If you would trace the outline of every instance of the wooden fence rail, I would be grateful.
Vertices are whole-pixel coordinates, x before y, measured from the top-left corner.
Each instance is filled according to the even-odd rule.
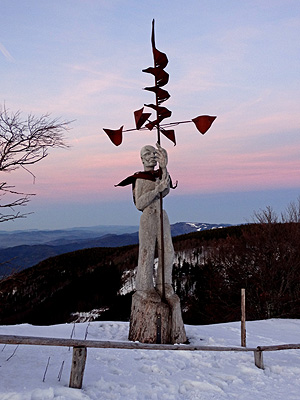
[[[259,346],[255,348],[245,347],[200,346],[188,345],[149,344],[134,342],[101,341],[91,340],[85,340],[39,337],[24,336],[8,335],[0,335],[0,343],[5,344],[53,346],[73,347],[73,354],[70,378],[69,387],[81,389],[82,385],[85,366],[87,353],[87,348],[103,348],[149,350],[167,350],[190,351],[213,351],[246,352],[253,351],[255,365],[259,368],[264,369],[263,358],[263,351],[272,351],[294,349],[300,349],[300,344],[288,344],[272,346]]]

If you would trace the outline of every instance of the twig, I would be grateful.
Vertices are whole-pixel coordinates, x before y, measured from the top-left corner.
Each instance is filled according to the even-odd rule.
[[[75,324],[74,322],[71,334],[70,339],[72,339],[72,338],[75,333]]]
[[[64,365],[64,361],[62,361],[62,363],[58,376],[58,381],[61,381],[62,373]]]
[[[90,323],[91,322],[89,322],[86,328],[84,340],[86,340],[88,334],[88,330]]]
[[[75,333],[75,322],[74,322],[70,337],[71,340],[72,338]],[[70,351],[70,346],[68,350]]]
[[[19,346],[20,345],[17,345],[12,354],[6,361],[8,361],[15,355],[16,351]]]
[[[48,368],[50,362],[50,358],[49,356],[48,360],[44,374],[43,378],[43,382],[45,382],[45,379]]]

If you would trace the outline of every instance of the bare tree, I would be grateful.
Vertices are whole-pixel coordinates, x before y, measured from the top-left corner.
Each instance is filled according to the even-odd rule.
[[[60,119],[52,119],[49,114],[45,114],[40,117],[36,117],[30,113],[26,118],[22,117],[20,111],[13,113],[8,111],[5,106],[0,111],[0,173],[11,172],[21,167],[33,175],[28,168],[29,166],[37,163],[46,157],[50,148],[64,148],[68,147],[65,142],[65,133],[69,128],[70,121],[60,121]],[[15,210],[21,206],[26,206],[33,194],[28,194],[17,191],[14,187],[9,185],[5,182],[0,182],[0,222],[2,222],[23,217],[26,215]]]
[[[278,223],[278,216],[271,206],[267,206],[264,210],[260,209],[259,211],[255,211],[253,217],[253,221],[256,223],[265,224],[269,224]]]
[[[290,222],[299,223],[300,221],[300,198],[299,196],[296,202],[291,202],[287,207],[284,213],[281,214],[282,223],[283,222]]]
[[[260,211],[255,211],[252,218],[254,223],[266,224],[283,223],[300,223],[300,195],[297,200],[290,202],[284,211],[283,211],[279,217],[270,205],[263,209],[258,210]]]

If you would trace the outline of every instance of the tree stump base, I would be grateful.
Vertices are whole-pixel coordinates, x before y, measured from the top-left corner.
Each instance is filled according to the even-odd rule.
[[[134,341],[138,341],[142,343],[157,343],[166,344],[185,343],[187,340],[181,314],[180,301],[178,296],[174,294],[171,298],[163,302],[160,298],[157,292],[136,292],[132,298],[131,315],[130,319],[129,340]]]

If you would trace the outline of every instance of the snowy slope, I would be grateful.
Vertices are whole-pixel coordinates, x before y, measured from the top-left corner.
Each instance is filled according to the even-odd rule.
[[[72,353],[68,348],[27,346],[0,345],[0,400],[108,400],[113,399],[144,400],[148,399],[163,400],[251,399],[268,400],[295,400],[300,398],[300,350],[289,350],[264,353],[265,370],[258,369],[254,364],[253,353],[164,351],[104,349],[88,349],[87,363],[82,390],[70,389],[68,385]],[[94,322],[77,324],[72,334],[73,326],[68,324],[45,327],[27,325],[9,326],[0,326],[0,334],[8,334],[59,337],[84,339],[87,334],[87,339],[127,341],[128,323],[120,322]],[[268,320],[247,322],[247,346],[252,346],[300,342],[300,320]],[[206,345],[240,346],[240,322],[233,323],[204,326],[186,326],[187,334],[192,345]],[[43,380],[48,360],[49,364],[44,381]]]

